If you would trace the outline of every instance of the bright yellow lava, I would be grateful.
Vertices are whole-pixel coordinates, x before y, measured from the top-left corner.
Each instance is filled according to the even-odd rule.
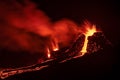
[[[54,51],[58,51],[59,49],[57,47],[52,50]]]
[[[83,46],[81,51],[82,55],[80,56],[83,56],[87,51],[88,38],[88,37],[93,35],[97,30],[96,31],[96,26],[94,25],[93,24],[92,28],[91,28],[87,26],[86,29],[86,33],[84,33],[85,37],[84,45]]]
[[[53,51],[58,51],[59,49],[59,48],[56,38],[53,43],[52,41],[52,45]]]
[[[47,48],[47,57],[50,58],[51,56],[49,48]]]

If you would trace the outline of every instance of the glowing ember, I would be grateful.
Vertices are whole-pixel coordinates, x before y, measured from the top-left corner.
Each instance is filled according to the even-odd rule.
[[[86,28],[86,32],[84,33],[85,37],[84,45],[83,46],[81,51],[82,55],[80,56],[83,56],[87,51],[88,38],[90,36],[92,36],[96,31],[97,33],[96,26],[94,24],[90,29],[90,25],[87,24]]]
[[[47,57],[50,58],[51,56],[49,48],[47,48]]]

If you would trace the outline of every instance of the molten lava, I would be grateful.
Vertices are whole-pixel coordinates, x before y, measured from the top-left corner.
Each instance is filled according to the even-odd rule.
[[[53,49],[53,51],[58,51],[59,50],[58,47],[54,46]]]
[[[87,51],[88,38],[90,36],[91,36],[96,32],[97,32],[95,24],[94,26],[93,24],[91,28],[90,25],[86,25],[88,26],[85,26],[86,32],[84,32],[85,38],[84,44],[81,51],[82,55],[80,56],[83,56]]]
[[[51,54],[49,48],[47,48],[47,57],[50,58],[51,58]]]
[[[52,45],[52,50],[54,51],[58,51],[59,49],[58,43],[56,39],[53,40],[55,41],[51,43]]]

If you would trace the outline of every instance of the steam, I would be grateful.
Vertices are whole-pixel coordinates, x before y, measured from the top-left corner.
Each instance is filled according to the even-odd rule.
[[[65,19],[59,21],[53,22],[51,22],[50,18],[42,11],[41,10],[37,8],[36,4],[28,0],[24,0],[20,2],[19,2],[16,0],[1,0],[0,3],[0,33],[0,47],[4,47],[9,49],[12,50],[27,50],[34,53],[35,52],[39,52],[39,53],[44,51],[45,49],[46,51],[46,46],[48,46],[51,40],[49,39],[56,39],[58,43],[59,44],[63,47],[68,46],[69,44],[73,39],[76,34],[77,30],[77,25],[72,21]]]
[[[51,34],[51,30],[49,29],[50,23],[49,19],[42,11],[37,9],[37,7],[32,3],[27,1],[23,3],[25,4],[23,5],[22,5],[15,0],[11,0],[13,1],[4,1],[0,4],[2,4],[1,8],[2,8],[1,12],[2,16],[0,16],[4,19],[11,25],[18,28],[23,28],[27,30],[28,31],[34,32],[44,36]]]

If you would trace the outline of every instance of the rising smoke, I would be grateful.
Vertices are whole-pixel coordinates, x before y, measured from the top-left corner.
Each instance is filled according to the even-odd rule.
[[[42,11],[32,2],[28,0],[24,0],[20,2],[17,1],[19,0],[1,0],[0,3],[0,46],[1,50],[5,49],[6,50],[15,52],[26,51],[33,54],[37,53],[41,55],[43,55],[44,52],[49,45],[50,48],[51,39],[54,40],[54,39],[57,40],[57,41],[60,46],[61,47],[65,47],[70,45],[70,44],[74,39],[78,31],[78,28],[76,24],[72,21],[67,19],[63,19],[55,22],[52,22],[48,16]],[[4,51],[3,50],[0,54],[3,55]]]

